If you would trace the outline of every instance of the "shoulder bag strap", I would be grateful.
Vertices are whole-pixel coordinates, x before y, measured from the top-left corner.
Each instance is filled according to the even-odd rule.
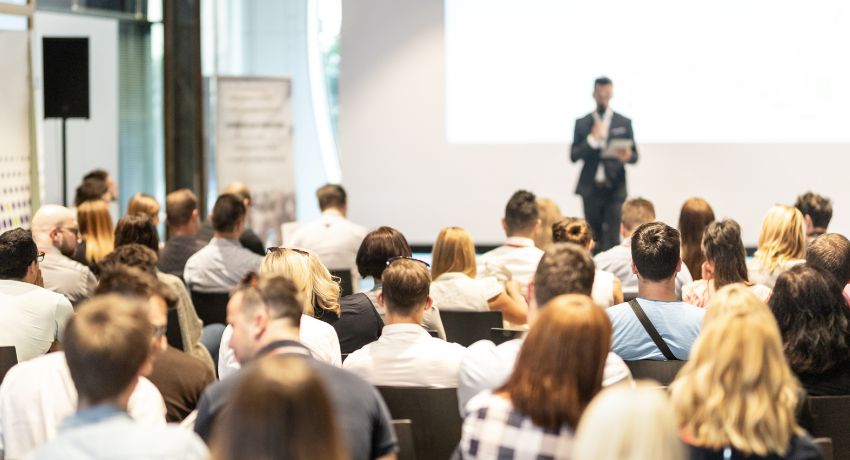
[[[644,328],[658,348],[667,360],[678,360],[649,319],[636,299],[633,299],[628,302],[632,309]]]

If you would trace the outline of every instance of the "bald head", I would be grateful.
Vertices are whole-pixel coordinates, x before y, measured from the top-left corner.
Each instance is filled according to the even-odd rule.
[[[32,219],[32,230],[33,240],[40,246],[53,246],[57,248],[64,254],[69,256],[73,254],[76,248],[79,231],[76,214],[73,210],[59,205],[43,205],[35,214]]]
[[[249,188],[242,182],[233,182],[223,189],[222,194],[232,194],[237,196],[242,199],[246,207],[251,206],[252,200]]]

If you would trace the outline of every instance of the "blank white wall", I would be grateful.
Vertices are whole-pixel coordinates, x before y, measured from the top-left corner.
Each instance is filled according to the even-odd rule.
[[[500,224],[505,203],[515,189],[526,188],[556,201],[565,215],[582,215],[581,203],[573,192],[581,163],[569,163],[566,144],[515,144],[487,145],[449,144],[446,140],[445,66],[443,1],[427,0],[360,0],[344,3],[341,44],[340,109],[340,140],[344,183],[349,191],[349,217],[366,226],[392,225],[403,231],[411,243],[431,243],[443,226],[458,225],[469,229],[477,243],[498,243],[504,238]],[[850,147],[839,144],[641,144],[640,120],[634,120],[641,161],[628,169],[629,194],[644,196],[655,203],[659,218],[675,226],[681,204],[690,196],[702,196],[710,202],[718,217],[734,217],[743,227],[745,244],[755,245],[761,221],[768,208],[777,202],[792,203],[796,195],[810,188],[833,198],[835,209],[831,230],[850,233],[850,206],[844,173],[850,166]],[[594,104],[588,95],[587,112]],[[572,124],[563,128],[572,133]]]

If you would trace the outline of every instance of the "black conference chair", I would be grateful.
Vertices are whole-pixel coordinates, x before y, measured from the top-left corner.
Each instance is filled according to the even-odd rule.
[[[802,426],[807,429],[814,438],[831,438],[833,456],[834,460],[850,460],[850,396],[811,396],[806,399],[804,412],[800,421]]]
[[[489,311],[485,312],[471,311],[451,311],[441,310],[440,315],[445,329],[447,342],[455,342],[465,347],[467,347],[477,341],[491,339],[490,330],[494,328],[503,328],[502,315],[501,311]]]
[[[522,337],[525,331],[516,329],[492,328],[490,330],[490,339],[494,344],[499,345],[505,342]]]
[[[168,344],[178,350],[185,351],[182,336],[182,332],[178,314],[176,308],[169,308],[167,314],[168,324],[167,322],[166,336]]]
[[[229,300],[229,293],[203,293],[191,291],[191,297],[197,313],[202,321],[204,326],[211,324],[227,324],[226,315],[227,304]]]
[[[638,360],[634,361],[624,361],[630,370],[634,379],[650,379],[658,382],[665,387],[670,385],[679,371],[687,361],[671,361],[649,360]]]
[[[413,435],[412,422],[408,419],[401,420],[393,420],[392,423],[398,440],[399,446],[398,460],[417,460]]]
[[[352,273],[351,270],[329,270],[330,274],[334,277],[338,278],[341,291],[340,292],[340,297],[349,295],[354,294]]]
[[[813,442],[821,451],[823,455],[823,460],[833,460],[834,456],[832,440],[829,438],[814,438]]]
[[[17,359],[16,350],[14,346],[2,346],[0,349],[0,383],[2,382],[6,374],[11,368],[17,364]]]
[[[426,460],[441,460],[450,458],[460,441],[462,420],[459,414],[456,388],[435,389],[431,388],[403,387],[378,387],[393,419],[409,419],[412,423],[413,441],[416,458]]]
[[[350,353],[342,353],[341,356],[341,361],[344,362],[349,357]]]

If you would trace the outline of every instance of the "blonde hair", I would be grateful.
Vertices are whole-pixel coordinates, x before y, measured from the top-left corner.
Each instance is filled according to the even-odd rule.
[[[592,230],[587,222],[583,219],[576,217],[564,217],[551,225],[553,241],[557,243],[573,243],[583,247],[588,248],[593,240]]]
[[[553,242],[552,231],[552,225],[561,218],[562,214],[560,209],[555,202],[547,198],[537,198],[537,202],[540,212],[539,216],[541,220],[541,228],[535,237],[535,246],[543,250],[547,249]]]
[[[140,192],[133,195],[133,196],[128,203],[127,211],[127,215],[136,214],[143,214],[148,216],[152,219],[156,218],[160,210],[161,206],[153,196]]]
[[[82,202],[77,209],[77,217],[81,238],[86,242],[85,259],[90,263],[94,263],[99,261],[114,249],[114,227],[107,203],[99,199]]]
[[[715,316],[705,323],[700,335],[693,347],[689,359],[671,386],[672,401],[684,436],[691,445],[711,449],[719,449],[731,446],[745,455],[767,456],[771,454],[784,455],[793,437],[804,433],[796,421],[795,412],[799,396],[799,385],[786,361],[777,323],[768,309],[754,304],[747,304],[756,307],[751,310],[733,309]],[[725,292],[732,294],[731,288]]]
[[[301,249],[279,248],[266,255],[259,270],[259,275],[270,274],[281,274],[290,279],[298,289],[304,302],[303,311],[307,315],[316,316],[316,307],[329,311],[339,316],[340,312],[339,298],[340,294],[340,287],[338,281],[333,278],[327,268],[322,264],[314,253]]]
[[[677,434],[677,425],[674,411],[666,393],[655,385],[640,381],[635,388],[624,384],[614,386],[604,390],[595,397],[587,408],[579,424],[574,442],[573,460],[641,460],[646,459],[669,460],[684,460],[686,452]]]
[[[797,259],[801,259],[805,256],[806,242],[806,226],[803,214],[797,209],[791,206],[783,205],[775,205],[768,212],[763,221],[758,243],[758,248],[755,254],[755,258],[764,270],[771,271],[781,264]]]
[[[459,227],[448,227],[441,230],[434,245],[432,256],[431,278],[435,279],[446,272],[460,272],[474,278],[477,272],[475,252],[473,241],[469,232]]]

